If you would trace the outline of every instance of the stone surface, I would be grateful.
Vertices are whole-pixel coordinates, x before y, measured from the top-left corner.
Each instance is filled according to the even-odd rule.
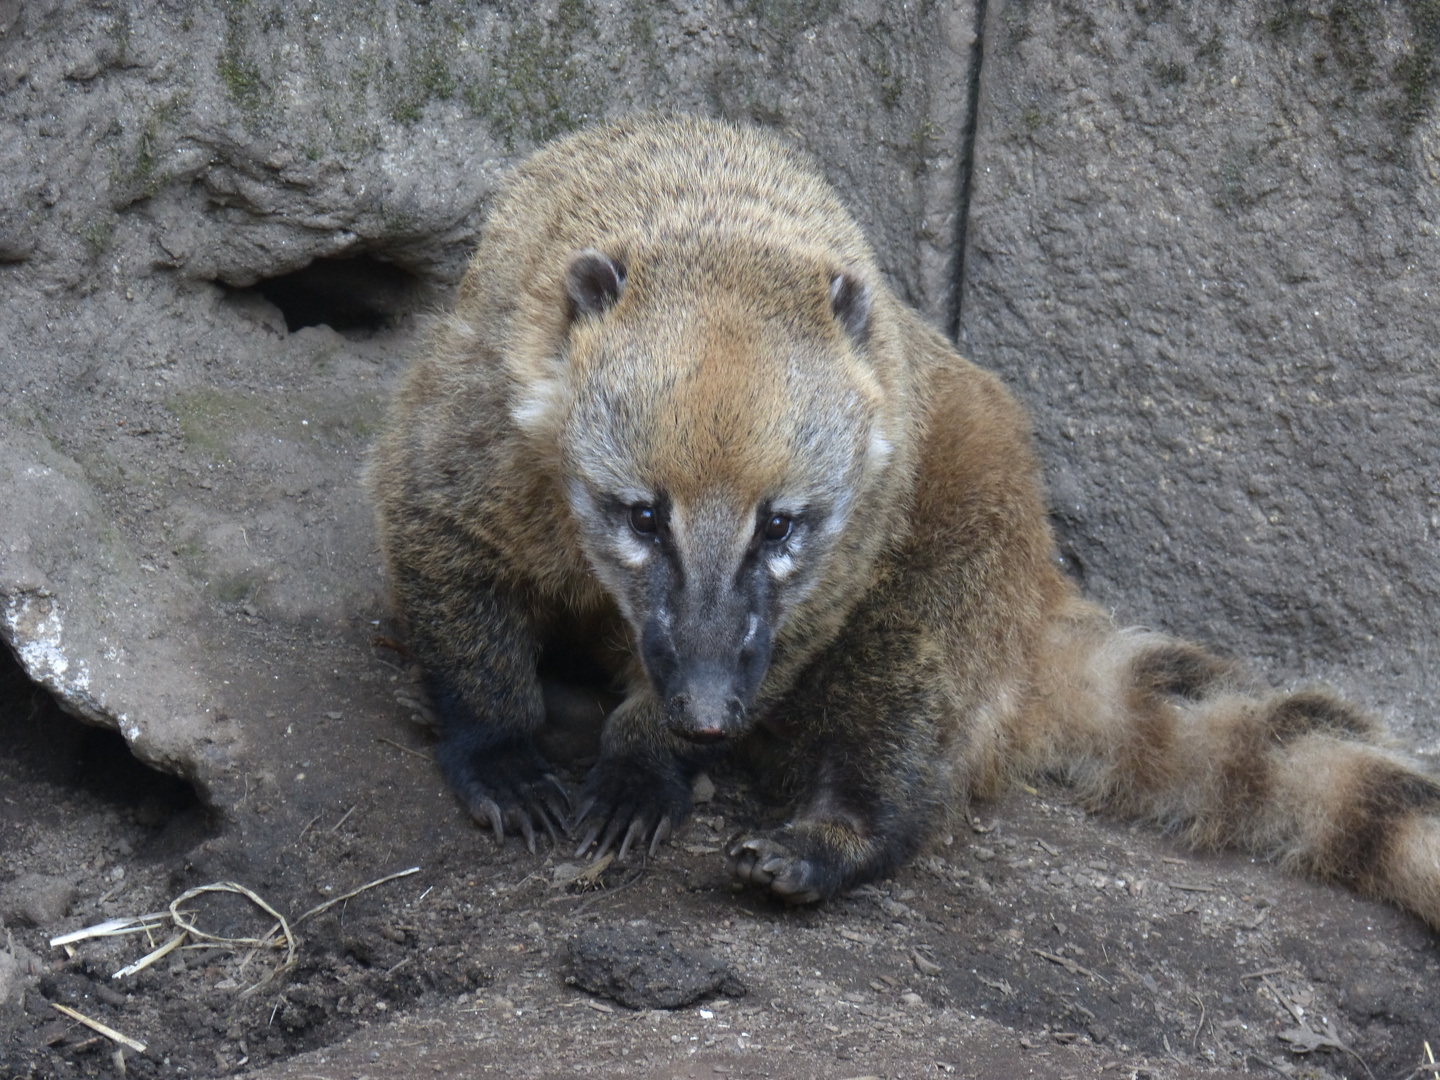
[[[994,0],[988,5],[975,173],[963,273],[961,349],[998,371],[1031,408],[1047,465],[1058,532],[1088,591],[1127,621],[1173,630],[1261,662],[1277,679],[1322,676],[1382,708],[1424,750],[1440,753],[1440,645],[1433,616],[1440,598],[1440,142],[1436,103],[1440,11],[1432,4],[1094,4]]]
[[[44,970],[44,965],[36,955],[24,946],[16,945],[11,941],[6,949],[0,949],[0,1007],[18,1007],[23,995],[35,989]]]
[[[602,927],[576,933],[569,941],[570,972],[567,981],[633,1009],[676,1009],[717,993],[737,998],[746,994],[746,987],[732,968],[705,952],[681,948],[648,932],[631,927]]]
[[[68,914],[76,896],[76,885],[66,877],[29,872],[0,887],[0,918],[7,922],[43,928],[52,927]]]

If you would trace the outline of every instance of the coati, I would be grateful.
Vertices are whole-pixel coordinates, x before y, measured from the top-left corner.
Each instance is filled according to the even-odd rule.
[[[1328,692],[1268,693],[1231,663],[1161,633],[1119,629],[1059,571],[1027,417],[995,377],[970,364],[889,290],[859,229],[817,172],[769,135],[713,121],[643,117],[585,130],[554,142],[517,167],[495,204],[455,305],[409,370],[369,469],[390,580],[442,729],[436,756],[451,787],[498,840],[514,830],[534,849],[536,829],[578,834],[582,851],[652,852],[687,815],[694,773],[735,744],[760,745],[795,793],[789,823],[739,839],[728,852],[739,878],[793,902],[817,901],[896,868],[953,814],[1017,777],[1049,772],[1069,780],[1086,804],[1157,822],[1202,847],[1238,846],[1404,905],[1440,929],[1440,784],[1388,750],[1370,719]],[[585,653],[625,694],[603,722],[600,753],[574,806],[534,742],[545,717],[537,658],[558,643]]]

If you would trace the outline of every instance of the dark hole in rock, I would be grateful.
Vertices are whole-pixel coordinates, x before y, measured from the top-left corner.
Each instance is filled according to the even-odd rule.
[[[258,282],[251,290],[278,307],[284,316],[289,332],[324,324],[335,330],[379,330],[427,305],[429,292],[423,279],[390,262],[364,255],[346,258],[321,258],[298,270]]]
[[[64,711],[46,689],[28,678],[9,646],[0,641],[0,791],[6,787],[5,778],[54,788],[57,801],[79,793],[130,818],[137,824],[156,829],[172,826],[184,818],[184,832],[207,831],[204,809],[194,788],[182,779],[151,768],[134,756],[120,733],[84,723]]]

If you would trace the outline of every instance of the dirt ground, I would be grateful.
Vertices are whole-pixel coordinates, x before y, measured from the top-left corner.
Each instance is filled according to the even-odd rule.
[[[687,830],[647,865],[611,866],[589,881],[566,850],[530,854],[514,838],[500,850],[445,791],[429,755],[430,735],[405,704],[406,674],[368,625],[314,647],[334,662],[338,681],[291,688],[293,716],[276,737],[293,741],[293,775],[245,779],[235,805],[206,808],[185,784],[139,765],[116,735],[70,721],[5,658],[0,690],[0,906],[5,922],[0,988],[0,1077],[167,1077],[364,1078],[448,1075],[686,1077],[1190,1077],[1237,1071],[1312,1077],[1421,1078],[1428,1048],[1440,1051],[1440,942],[1414,918],[1236,856],[1193,857],[1147,831],[1084,815],[1059,790],[1017,791],[897,877],[815,909],[787,910],[732,883],[721,848],[733,830],[775,816],[738,771],[719,771]],[[741,997],[713,996],[674,1010],[633,1010],[570,985],[569,938],[599,928],[629,929],[727,963],[748,991]],[[171,937],[173,926],[52,948],[51,937],[110,919],[163,911],[186,890],[227,880],[247,888],[289,920],[298,949],[286,970],[283,951],[192,940],[134,975],[113,975]],[[199,930],[220,937],[263,937],[275,921],[238,893],[202,893],[182,905]],[[63,1004],[146,1047],[134,1051],[58,1012]],[[303,919],[309,910],[369,882],[418,867]]]

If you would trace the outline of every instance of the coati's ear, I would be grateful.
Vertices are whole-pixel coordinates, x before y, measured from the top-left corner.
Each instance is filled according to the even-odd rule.
[[[574,255],[567,272],[567,292],[569,303],[569,315],[572,321],[583,316],[601,314],[617,302],[625,286],[625,267],[596,249],[585,249]]]
[[[869,286],[851,271],[846,270],[835,277],[831,283],[830,298],[832,312],[852,337],[858,340],[864,337],[869,324],[871,304],[871,294]]]

